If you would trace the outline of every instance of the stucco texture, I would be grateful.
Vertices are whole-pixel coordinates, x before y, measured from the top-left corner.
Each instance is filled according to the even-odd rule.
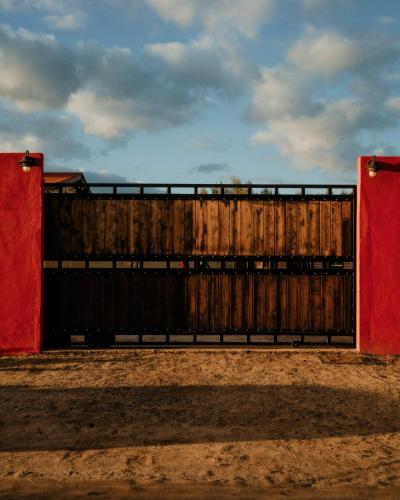
[[[23,172],[17,161],[22,159],[24,153],[0,153],[0,319],[0,354],[34,353],[40,351],[42,334],[42,267],[43,205],[43,156],[39,154],[32,154],[37,160],[37,165],[27,173]]]
[[[371,157],[361,157],[359,161],[358,184],[358,227],[357,312],[357,325],[358,347],[361,352],[375,354],[400,354],[400,157],[377,157],[379,169],[375,177],[369,177],[367,165]]]

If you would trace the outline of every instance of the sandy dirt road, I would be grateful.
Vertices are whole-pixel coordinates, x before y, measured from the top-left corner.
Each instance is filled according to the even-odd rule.
[[[400,498],[400,359],[358,356],[350,351],[283,351],[235,349],[58,351],[30,357],[0,358],[0,498],[222,498]]]

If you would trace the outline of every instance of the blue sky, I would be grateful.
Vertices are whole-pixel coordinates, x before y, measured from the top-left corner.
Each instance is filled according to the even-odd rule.
[[[400,104],[400,2],[392,0],[178,0],[0,0],[0,151],[39,150],[45,153],[47,170],[83,170],[92,181],[203,182],[229,181],[231,176],[260,183],[335,183],[356,181],[356,157],[363,154],[399,154]]]

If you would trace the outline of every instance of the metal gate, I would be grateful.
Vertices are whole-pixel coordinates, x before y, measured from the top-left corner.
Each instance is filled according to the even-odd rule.
[[[286,344],[329,344],[353,346],[355,341],[355,185],[287,185],[91,184],[73,187],[53,184],[45,187],[45,347],[206,344],[263,345]]]

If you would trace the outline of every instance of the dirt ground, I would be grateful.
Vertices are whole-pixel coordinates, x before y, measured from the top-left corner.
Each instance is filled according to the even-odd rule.
[[[351,351],[212,349],[138,350],[58,351],[30,357],[0,358],[0,498],[208,498],[378,498],[400,498],[400,359],[360,356]]]

